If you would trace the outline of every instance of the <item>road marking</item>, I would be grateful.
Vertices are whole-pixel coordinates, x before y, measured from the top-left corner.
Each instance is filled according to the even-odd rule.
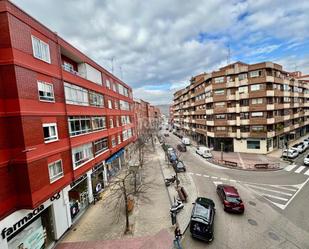
[[[220,178],[220,180],[227,181],[227,179],[225,178]]]
[[[280,194],[290,196],[294,195],[293,194],[280,191],[276,190],[274,190],[258,186],[255,186],[251,185],[249,186],[257,189],[264,190],[271,192]]]
[[[304,183],[300,185],[300,187],[294,195],[285,205],[284,210],[286,208],[295,197],[299,192],[307,183],[309,181],[309,177]]]
[[[304,168],[305,170],[305,166],[301,166],[294,172],[296,173],[300,173]]]
[[[236,183],[237,181],[233,179],[231,179],[228,181]]]
[[[284,168],[285,171],[290,171],[296,167],[298,165],[292,164]]]
[[[195,174],[192,172],[188,172],[188,174],[193,175]]]
[[[197,176],[201,176],[201,174],[196,173]]]
[[[304,174],[309,176],[309,168]]]
[[[212,179],[217,179],[219,178],[215,176],[211,176]]]
[[[289,186],[285,186],[279,185],[281,186],[277,185],[268,185],[270,186],[285,190],[293,191],[297,191],[299,189],[297,187]]]
[[[216,181],[212,182],[217,186],[218,185],[223,183],[220,181]]]
[[[203,175],[203,177],[205,177],[209,178],[211,176],[207,175]]]
[[[276,196],[268,194],[263,194],[265,193],[261,194],[263,196],[272,198],[284,201],[288,201],[288,199]]]

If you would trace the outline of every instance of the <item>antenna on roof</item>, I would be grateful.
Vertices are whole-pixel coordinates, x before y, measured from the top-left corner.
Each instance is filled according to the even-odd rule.
[[[228,43],[228,48],[227,61],[227,65],[231,64],[230,63],[230,58],[231,54],[230,50],[230,46]]]

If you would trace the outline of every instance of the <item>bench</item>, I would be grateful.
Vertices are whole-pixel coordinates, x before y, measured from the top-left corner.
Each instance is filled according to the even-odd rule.
[[[265,164],[255,164],[254,167],[258,169],[262,168],[267,169],[269,165],[268,163],[263,163]]]
[[[238,163],[236,162],[223,160],[224,164],[228,166],[237,167],[238,165]]]

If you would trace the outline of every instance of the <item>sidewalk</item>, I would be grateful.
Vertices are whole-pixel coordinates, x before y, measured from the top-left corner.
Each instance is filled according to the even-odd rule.
[[[159,160],[162,155],[161,153],[162,149],[157,147],[157,151],[152,151],[150,142],[146,149],[145,156],[145,164],[143,168],[144,182],[148,182],[150,187],[145,193],[140,196],[135,204],[133,211],[129,218],[131,226],[133,224],[132,234],[124,235],[125,227],[125,216],[123,208],[119,212],[115,212],[114,203],[108,198],[109,188],[104,192],[102,200],[98,201],[95,205],[90,204],[89,208],[76,224],[71,228],[55,249],[92,248],[160,248],[164,249],[172,247],[173,239],[173,228],[171,225],[171,220],[169,211],[170,203],[160,168]],[[155,235],[161,235],[160,239],[156,243],[152,242]],[[134,247],[129,247],[130,242],[136,245]],[[102,240],[113,240],[108,242]],[[123,243],[120,240],[128,241]],[[160,242],[163,242],[161,246]]]

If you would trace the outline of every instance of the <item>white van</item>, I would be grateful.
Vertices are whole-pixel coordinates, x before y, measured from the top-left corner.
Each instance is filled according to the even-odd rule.
[[[212,157],[211,150],[210,148],[202,146],[198,146],[200,147],[197,147],[196,153],[200,155],[205,158],[210,158]]]
[[[185,137],[183,138],[182,139],[182,143],[185,145],[190,145],[190,139]]]

